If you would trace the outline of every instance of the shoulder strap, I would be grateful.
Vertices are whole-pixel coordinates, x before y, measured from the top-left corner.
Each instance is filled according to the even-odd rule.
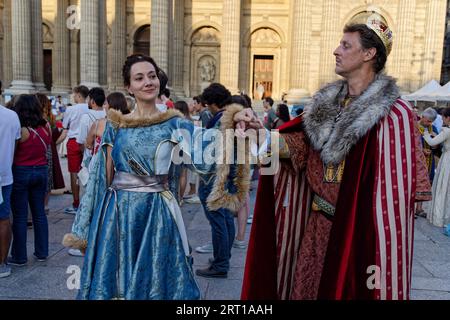
[[[31,131],[36,135],[38,136],[38,137],[41,141],[45,148],[45,149],[47,153],[48,147],[47,145],[37,131],[32,128],[28,128],[27,126],[27,129]]]

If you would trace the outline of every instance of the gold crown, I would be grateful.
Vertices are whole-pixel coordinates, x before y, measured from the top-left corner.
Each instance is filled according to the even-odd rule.
[[[382,16],[375,12],[371,11],[366,11],[360,13],[353,17],[350,23],[353,24],[364,24],[376,33],[376,34],[380,39],[385,47],[387,56],[391,53],[392,46],[392,41],[393,37],[392,32],[388,26],[386,20]]]

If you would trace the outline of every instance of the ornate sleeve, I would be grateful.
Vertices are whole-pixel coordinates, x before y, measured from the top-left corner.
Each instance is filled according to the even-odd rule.
[[[294,169],[298,172],[304,169],[306,165],[309,149],[304,132],[300,131],[301,132],[285,133],[281,135],[282,139],[280,139],[280,150],[283,151],[283,146],[285,143],[289,151],[289,156],[292,165]]]
[[[102,201],[107,189],[106,174],[106,164],[107,146],[113,146],[114,142],[115,132],[114,128],[108,121],[102,139],[101,148],[91,161],[93,162],[85,192],[81,200],[79,208],[72,226],[71,233],[65,235],[63,241],[63,246],[84,250],[87,246],[87,241],[89,234],[90,224],[95,211]]]

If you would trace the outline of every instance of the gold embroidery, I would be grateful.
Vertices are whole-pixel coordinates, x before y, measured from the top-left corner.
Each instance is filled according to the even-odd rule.
[[[324,174],[323,181],[327,183],[340,183],[342,180],[345,164],[345,160],[344,160],[337,166],[336,166],[332,164],[324,165]]]

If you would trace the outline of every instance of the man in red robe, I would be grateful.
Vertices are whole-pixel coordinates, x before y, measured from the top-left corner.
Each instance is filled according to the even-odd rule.
[[[340,44],[334,52],[336,59],[335,72],[344,78],[319,90],[307,106],[303,115],[280,128],[280,146],[281,170],[274,176],[261,176],[247,256],[241,299],[408,299],[411,286],[411,273],[413,252],[414,202],[431,199],[431,194],[416,121],[411,106],[399,98],[399,91],[394,79],[381,72],[392,47],[392,34],[382,16],[367,12],[357,16],[345,29]]]

